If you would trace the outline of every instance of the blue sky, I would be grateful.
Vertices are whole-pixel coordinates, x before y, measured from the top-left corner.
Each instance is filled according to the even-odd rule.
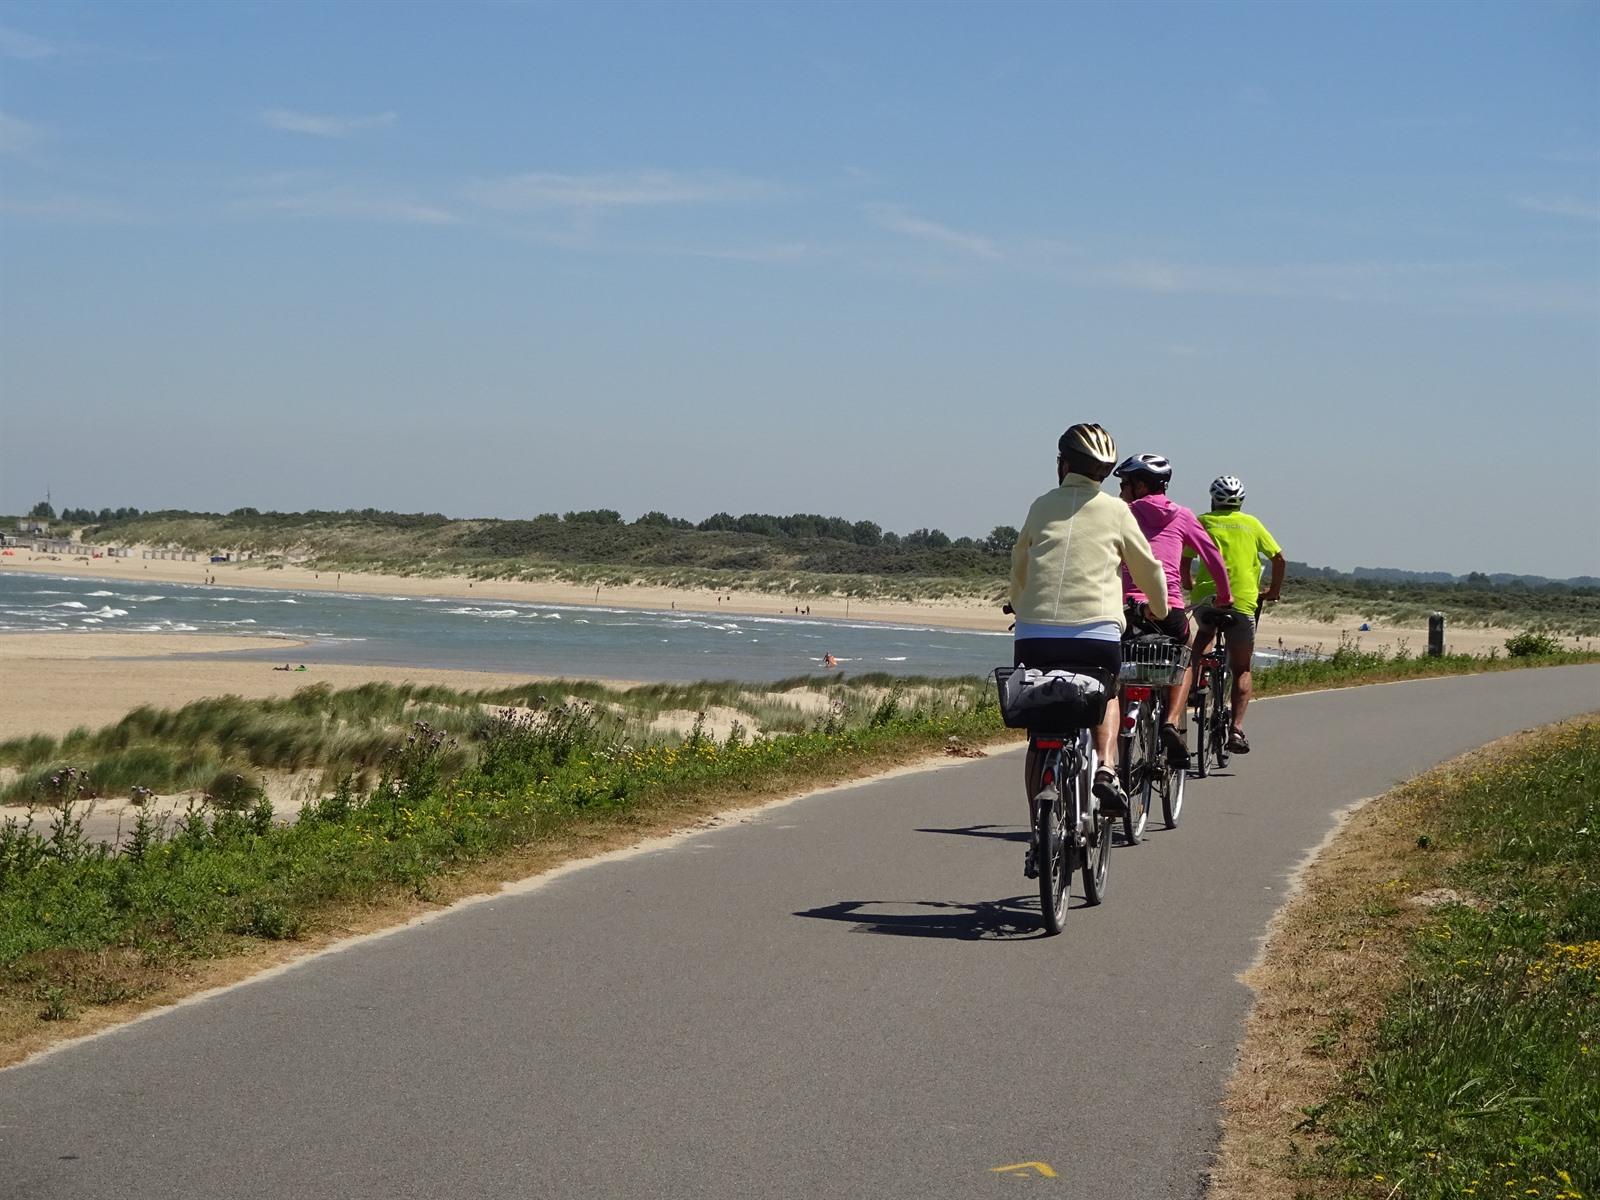
[[[1600,475],[1600,8],[1593,3],[1048,5],[293,4],[0,3],[0,511],[27,508],[49,485],[58,504],[204,508],[379,507],[501,517],[603,505],[625,512],[812,511],[975,535],[1020,520],[1032,495],[1053,482],[1054,439],[1072,420],[1101,420],[1127,452],[1156,450],[1176,462],[1175,496],[1197,506],[1215,473],[1237,473],[1291,557],[1322,564],[1600,574]]]

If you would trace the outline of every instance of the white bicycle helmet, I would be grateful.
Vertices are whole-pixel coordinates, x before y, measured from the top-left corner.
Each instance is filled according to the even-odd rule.
[[[1151,453],[1144,453],[1124,459],[1113,473],[1116,477],[1125,479],[1137,476],[1143,476],[1160,484],[1168,484],[1172,476],[1172,468],[1170,462],[1165,457]]]
[[[1209,490],[1212,501],[1217,505],[1229,507],[1237,507],[1242,505],[1246,495],[1242,481],[1237,477],[1229,475],[1218,476],[1211,484]]]

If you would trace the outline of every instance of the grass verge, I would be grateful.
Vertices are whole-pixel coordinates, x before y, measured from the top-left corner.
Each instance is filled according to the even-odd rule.
[[[1475,655],[1461,654],[1432,657],[1360,649],[1344,641],[1327,657],[1290,660],[1254,673],[1254,696],[1262,698],[1327,688],[1537,667],[1600,663],[1600,653],[1584,651],[1555,651],[1547,653],[1510,655]]]
[[[1415,1200],[1498,1196],[1572,1200],[1600,1193],[1600,715],[1499,742],[1359,808],[1304,873],[1296,896],[1277,918],[1260,961],[1246,977],[1258,993],[1225,1104],[1224,1129],[1210,1200],[1265,1196]]]

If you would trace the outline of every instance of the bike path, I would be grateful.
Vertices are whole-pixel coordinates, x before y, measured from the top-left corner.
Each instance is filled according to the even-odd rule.
[[[1182,828],[1113,854],[1108,903],[1086,910],[1077,892],[1064,935],[1038,937],[1036,895],[1021,875],[1024,829],[1018,753],[826,791],[660,850],[569,872],[538,891],[481,902],[0,1073],[0,1195],[8,1200],[194,1198],[780,1197],[804,1200],[1013,1196],[1198,1196],[1249,993],[1237,980],[1286,891],[1286,873],[1329,829],[1335,810],[1492,738],[1600,706],[1600,667],[1574,667],[1406,683],[1263,701],[1249,714],[1254,753],[1234,761],[1227,776],[1191,782]]]

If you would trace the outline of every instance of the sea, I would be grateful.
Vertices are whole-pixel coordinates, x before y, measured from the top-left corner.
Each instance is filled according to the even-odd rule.
[[[731,680],[761,682],[821,672],[830,653],[845,673],[880,672],[944,677],[983,674],[1012,660],[1009,633],[960,631],[925,624],[827,620],[774,610],[769,616],[713,611],[651,610],[510,601],[249,588],[235,586],[137,582],[7,572],[0,575],[0,632],[54,632],[66,638],[91,630],[171,635],[173,653],[185,653],[184,638],[199,634],[261,636],[262,647],[226,656],[283,663],[340,663],[498,671],[543,676],[644,681]],[[303,647],[272,643],[273,639],[305,639]]]

